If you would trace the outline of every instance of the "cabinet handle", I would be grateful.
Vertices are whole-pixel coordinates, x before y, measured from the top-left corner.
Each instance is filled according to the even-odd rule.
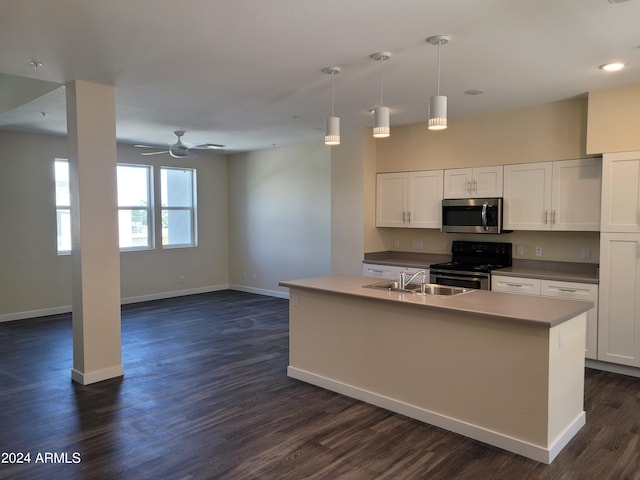
[[[545,210],[544,217],[545,215],[545,222],[544,220],[545,225],[549,223],[549,210]]]
[[[477,179],[473,179],[473,189],[474,193],[477,193]]]
[[[409,211],[407,212],[408,216],[408,221],[407,223],[411,224],[411,211]]]
[[[402,213],[402,220],[403,224],[406,223],[406,213],[404,210]]]
[[[505,284],[510,287],[520,287],[524,286],[521,284],[509,283]]]
[[[564,288],[558,287],[558,291],[570,293],[576,293],[577,291],[576,289]]]
[[[552,210],[552,223],[555,224],[556,222],[556,210],[554,210],[556,209]]]

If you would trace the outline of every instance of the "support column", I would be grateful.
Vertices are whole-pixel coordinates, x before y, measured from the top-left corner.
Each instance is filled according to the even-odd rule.
[[[118,239],[116,172],[117,159],[115,125],[115,87],[82,81],[74,81],[66,84],[68,141],[70,170],[72,229],[72,294],[73,356],[72,380],[82,384],[88,384],[124,375],[121,357],[120,280],[120,259]]]

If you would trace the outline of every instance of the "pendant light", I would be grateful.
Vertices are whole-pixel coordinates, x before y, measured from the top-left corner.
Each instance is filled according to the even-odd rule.
[[[390,136],[389,108],[384,106],[383,105],[383,63],[391,57],[391,53],[387,52],[378,52],[369,56],[380,63],[380,105],[373,110],[374,118],[373,137],[378,138],[385,138]]]
[[[441,130],[447,128],[447,97],[440,95],[440,46],[448,43],[450,39],[449,35],[442,34],[427,38],[427,42],[438,47],[437,83],[437,95],[431,97],[429,102],[428,123],[428,130]]]
[[[325,143],[327,145],[340,145],[340,118],[335,116],[334,115],[333,83],[333,79],[334,75],[340,73],[342,68],[333,66],[324,68],[323,72],[331,75],[331,116],[326,118]]]

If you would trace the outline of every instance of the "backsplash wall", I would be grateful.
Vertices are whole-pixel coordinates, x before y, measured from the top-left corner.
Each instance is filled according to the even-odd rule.
[[[504,242],[513,243],[513,259],[522,259],[587,263],[599,263],[599,232],[570,232],[520,231],[499,235],[457,234],[443,233],[438,230],[399,228],[379,228],[383,233],[386,250],[423,253],[450,253],[452,240]],[[541,247],[543,256],[536,256],[536,247]],[[517,254],[521,246],[522,255]]]

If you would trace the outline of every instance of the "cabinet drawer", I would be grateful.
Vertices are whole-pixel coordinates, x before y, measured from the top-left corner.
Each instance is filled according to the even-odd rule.
[[[541,280],[522,277],[517,277],[493,275],[492,278],[492,291],[511,293],[533,295],[541,295]]]
[[[395,278],[396,275],[397,267],[384,265],[374,264],[363,264],[363,275],[369,277],[390,278]]]
[[[558,297],[569,299],[597,302],[598,296],[598,285],[594,284],[588,284],[576,282],[570,282],[546,280],[541,280],[541,295],[545,296]]]

